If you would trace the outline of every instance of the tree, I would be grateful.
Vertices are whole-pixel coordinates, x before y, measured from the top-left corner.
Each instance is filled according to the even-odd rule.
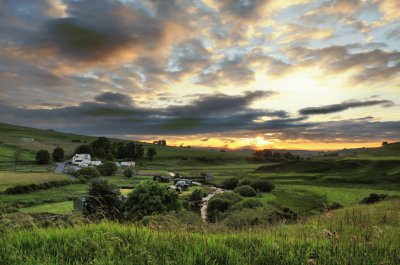
[[[290,152],[286,152],[285,154],[284,152],[284,157],[289,160],[294,160],[295,158],[295,156]]]
[[[41,150],[36,153],[36,159],[39,165],[40,164],[49,164],[50,160],[50,153],[46,150]]]
[[[385,142],[382,142],[382,147],[387,146],[389,143],[387,141],[383,141]]]
[[[94,141],[91,145],[93,153],[93,156],[101,158],[106,158],[108,154],[109,155],[112,155],[112,144],[110,140],[108,138],[104,137],[100,137]]]
[[[172,190],[168,190],[164,187],[160,185],[156,182],[151,181],[147,181],[138,184],[133,191],[129,194],[127,199],[125,203],[125,213],[128,218],[135,220],[140,220],[145,216],[155,214],[159,214],[170,211],[174,210],[178,210],[180,206],[178,199],[178,194]]]
[[[126,144],[125,149],[125,157],[123,158],[128,158],[133,159],[137,157],[136,148],[136,144],[134,142],[130,142]]]
[[[155,148],[153,147],[149,147],[147,150],[147,156],[150,161],[153,160],[153,157],[158,154],[157,153],[157,152]]]
[[[63,160],[65,154],[64,153],[64,149],[60,147],[56,147],[53,152],[52,155],[52,156],[54,160],[54,161],[59,162]]]
[[[116,145],[116,157],[119,159],[123,159],[127,157],[127,154],[125,148],[125,144],[122,142],[118,142]]]
[[[108,162],[105,162],[99,166],[97,168],[102,176],[111,176],[115,175],[115,174],[118,170],[118,169],[117,165],[113,162],[106,161]]]
[[[88,145],[81,145],[76,148],[74,153],[77,154],[92,154],[92,151],[90,146]]]
[[[120,197],[121,195],[117,186],[111,185],[105,180],[93,180],[90,184],[88,195],[85,201],[84,209],[83,214],[90,219],[98,220],[102,219],[119,220],[123,219],[123,204]]]
[[[136,157],[139,158],[143,157],[144,155],[144,149],[143,145],[139,144],[141,145],[137,145],[136,148]]]
[[[19,148],[15,149],[13,156],[13,160],[16,165],[21,159],[23,152],[23,150]]]
[[[132,168],[128,168],[126,169],[125,169],[123,173],[125,177],[130,178],[132,177],[134,172],[133,172]]]

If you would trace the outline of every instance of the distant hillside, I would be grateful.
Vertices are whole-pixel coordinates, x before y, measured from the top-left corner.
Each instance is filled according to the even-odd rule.
[[[400,156],[400,142],[396,142],[394,143],[390,143],[386,145],[381,147],[371,148],[364,148],[346,149],[340,150],[339,153],[341,156],[352,155],[361,155],[382,156]]]
[[[56,147],[59,146],[65,149],[67,155],[72,154],[77,146],[87,143],[88,144],[95,140],[98,137],[91,136],[87,136],[69,133],[58,132],[51,130],[46,130],[27,127],[8,124],[0,123],[0,149],[4,149],[4,151],[7,155],[12,154],[12,148],[18,147],[28,151],[35,151],[43,149],[51,151]],[[157,157],[170,159],[173,158],[178,158],[195,157],[201,159],[205,157],[221,158],[244,157],[244,153],[231,151],[221,152],[219,150],[211,149],[204,149],[176,147],[155,145],[147,143],[142,143],[145,147],[152,146],[157,149]],[[128,140],[112,139],[116,141],[126,141]]]

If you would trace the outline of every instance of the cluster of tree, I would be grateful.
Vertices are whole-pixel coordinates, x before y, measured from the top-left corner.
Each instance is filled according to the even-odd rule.
[[[139,220],[148,215],[165,213],[169,211],[178,210],[180,206],[177,193],[171,190],[167,190],[156,182],[149,181],[138,184],[132,192],[128,196],[126,200],[123,199],[117,186],[108,184],[106,180],[95,180],[91,182],[83,213],[87,218],[98,220],[102,219],[119,220],[125,219],[130,220]]]
[[[157,140],[153,142],[153,144],[165,146],[167,145],[166,140]]]
[[[293,160],[300,160],[300,156],[296,155],[294,155],[290,152],[286,152],[282,153],[279,152],[266,149],[262,150],[259,150],[254,152],[253,154],[253,158],[257,161],[262,161],[266,160],[271,161]]]
[[[50,153],[46,150],[39,150],[36,154],[36,160],[38,164],[49,164],[51,159],[50,158]],[[56,147],[53,151],[52,156],[53,160],[57,162],[59,162],[63,160],[65,156],[65,154],[64,149],[60,147]],[[22,154],[22,151],[21,153],[17,153],[17,150],[14,155],[14,160],[17,162]]]
[[[117,159],[132,159],[142,158],[144,155],[144,150],[143,145],[139,144],[135,144],[134,142],[125,143],[121,142],[119,142],[115,144],[115,154]]]
[[[72,184],[83,183],[81,180],[62,180],[58,181],[50,181],[37,184],[22,185],[18,185],[16,186],[7,188],[5,191],[6,194],[23,194],[32,192],[40,190],[44,190],[49,189],[54,187],[58,187],[70,185]]]
[[[145,154],[145,150],[142,144],[138,144],[134,142],[130,142],[126,143],[122,142],[114,142],[109,139],[105,137],[100,137],[91,144],[89,145],[82,145],[78,146],[75,150],[75,154],[81,154],[85,153],[89,154],[94,157],[111,161],[115,158],[118,159],[127,159],[132,160],[142,158]],[[157,153],[155,147],[149,147],[147,150],[147,156],[151,161]],[[165,142],[166,145],[165,140],[160,140]]]

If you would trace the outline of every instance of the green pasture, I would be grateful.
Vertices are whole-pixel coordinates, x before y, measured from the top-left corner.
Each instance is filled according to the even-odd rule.
[[[6,264],[17,264],[26,265],[41,264],[45,265],[56,264],[179,264],[225,264],[242,265],[274,264],[278,265],[297,264],[328,264],[337,265],[346,264],[359,265],[380,264],[395,265],[400,263],[400,225],[398,215],[400,208],[400,201],[388,201],[370,206],[357,206],[313,217],[295,225],[281,224],[244,231],[214,232],[205,229],[201,232],[194,232],[179,224],[174,228],[152,230],[135,225],[126,225],[108,222],[63,228],[34,229],[6,232],[0,239],[0,259]]]
[[[66,214],[70,213],[73,209],[73,201],[65,201],[61,202],[53,203],[48,203],[34,206],[30,207],[22,208],[19,210],[26,213],[43,213],[62,214]]]

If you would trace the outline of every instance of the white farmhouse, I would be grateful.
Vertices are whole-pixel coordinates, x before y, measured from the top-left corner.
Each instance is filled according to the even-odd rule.
[[[81,167],[86,167],[90,165],[91,163],[91,158],[90,154],[76,154],[72,159],[72,164]]]
[[[135,166],[135,162],[131,161],[124,161],[119,164],[122,166]]]

